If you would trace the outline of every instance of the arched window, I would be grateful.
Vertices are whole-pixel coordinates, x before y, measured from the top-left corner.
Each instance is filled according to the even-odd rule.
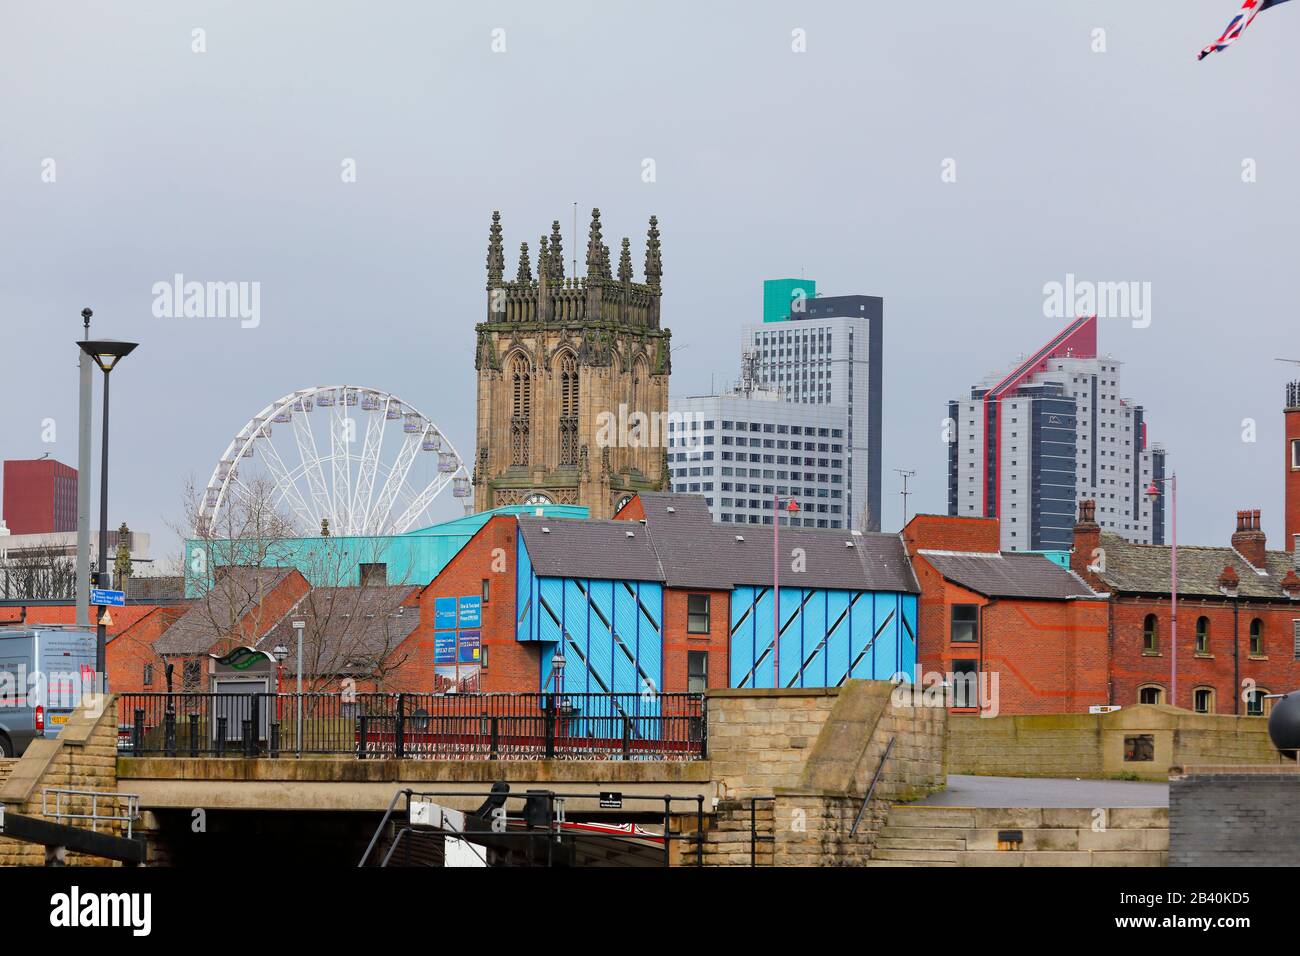
[[[1163,703],[1163,688],[1158,685],[1146,685],[1139,688],[1138,697],[1139,704],[1148,704],[1157,705]]]
[[[578,452],[579,377],[576,358],[572,352],[566,351],[561,354],[558,364],[559,386],[559,445],[560,451],[559,464],[563,466],[577,465]]]
[[[1267,689],[1257,686],[1248,692],[1246,696],[1246,712],[1247,716],[1265,716],[1267,712],[1266,704],[1268,703],[1266,698],[1269,693]]]
[[[1253,618],[1249,627],[1249,654],[1253,657],[1261,657],[1265,656],[1263,633],[1263,621],[1259,618]]]
[[[531,369],[528,361],[523,355],[517,355],[511,360],[510,371],[512,390],[511,442],[511,465],[529,465],[531,410]]]
[[[1194,689],[1193,698],[1194,709],[1196,713],[1209,714],[1213,714],[1215,710],[1215,692],[1212,688],[1206,687],[1198,687]]]
[[[1210,645],[1209,641],[1210,623],[1208,617],[1204,616],[1200,616],[1197,620],[1196,625],[1196,637],[1195,652],[1198,654],[1208,654]]]
[[[1144,620],[1143,631],[1143,653],[1158,653],[1159,648],[1158,641],[1158,620],[1156,614],[1147,614]]]

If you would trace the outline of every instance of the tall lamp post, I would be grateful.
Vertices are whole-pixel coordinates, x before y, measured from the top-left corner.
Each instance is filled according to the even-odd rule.
[[[303,673],[303,633],[306,622],[302,620],[294,620],[291,625],[294,630],[297,641],[297,653],[296,666],[297,680],[296,684],[297,692],[295,737],[297,748],[297,755],[301,758],[302,752]]]
[[[780,656],[779,641],[780,636],[779,589],[779,536],[780,506],[782,501],[786,501],[786,508],[791,518],[801,509],[795,499],[775,494],[773,516],[773,572],[774,622],[774,689],[779,689],[780,683],[779,660]]]
[[[1177,569],[1177,492],[1176,471],[1167,478],[1153,479],[1145,492],[1153,507],[1160,494],[1159,484],[1168,482],[1171,498],[1171,521],[1172,527],[1171,546],[1171,638],[1170,642],[1171,664],[1170,704],[1177,707],[1177,588],[1178,584]]]
[[[98,550],[97,583],[98,587],[105,587],[112,581],[106,571],[107,560],[109,427],[110,373],[122,359],[137,347],[137,343],[114,340],[83,340],[78,343],[82,351],[91,357],[104,373],[101,450],[100,519]],[[102,689],[106,689],[106,628],[101,615],[97,625],[96,650],[96,667]]]

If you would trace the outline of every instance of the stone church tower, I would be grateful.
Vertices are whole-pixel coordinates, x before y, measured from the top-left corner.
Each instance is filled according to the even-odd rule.
[[[644,282],[634,282],[629,239],[623,238],[616,275],[612,272],[610,249],[602,241],[599,209],[593,209],[586,254],[586,275],[567,277],[559,221],[552,222],[551,236],[540,239],[534,276],[527,242],[522,244],[515,278],[507,281],[499,212],[493,212],[487,259],[487,319],[477,325],[477,445],[473,476],[476,511],[532,501],[585,505],[593,518],[608,518],[637,491],[667,488],[666,443],[670,332],[660,326],[662,260],[657,218],[650,217],[645,250]]]

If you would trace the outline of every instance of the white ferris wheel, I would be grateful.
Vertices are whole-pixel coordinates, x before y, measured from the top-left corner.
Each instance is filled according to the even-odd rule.
[[[198,527],[220,534],[224,510],[254,501],[262,487],[269,490],[269,502],[304,536],[320,535],[324,520],[333,535],[393,535],[433,523],[432,505],[449,485],[455,498],[468,498],[472,490],[466,465],[442,430],[415,407],[389,393],[364,386],[336,385],[302,388],[267,405],[241,429],[222,454],[203,493],[198,512]]]

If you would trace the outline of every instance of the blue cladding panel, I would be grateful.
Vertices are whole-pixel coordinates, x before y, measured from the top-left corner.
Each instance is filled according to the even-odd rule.
[[[535,623],[535,598],[532,592],[535,580],[532,574],[531,559],[525,546],[522,534],[516,534],[516,639],[520,641],[535,640],[536,636],[534,631]]]
[[[550,677],[554,655],[562,652],[566,660],[564,689],[572,693],[630,693],[657,692],[662,684],[662,648],[663,588],[657,583],[537,577],[521,552],[519,595],[535,594],[534,608],[516,629],[517,640],[542,640],[540,685]]]
[[[910,674],[916,661],[915,637],[916,595],[835,590],[781,588],[781,615],[784,625],[781,643],[781,687],[837,686],[850,677],[886,680],[902,670]],[[733,591],[731,605],[730,684],[734,687],[773,687],[772,602],[769,588],[739,587]]]
[[[827,625],[829,634],[825,648],[818,662],[821,670],[819,675],[824,682],[824,686],[834,686],[847,673],[850,661],[851,629],[851,617],[849,613],[849,602],[852,596],[848,591],[829,591],[827,595]]]
[[[562,636],[561,631],[564,610],[562,584],[560,579],[540,578],[537,585],[538,603],[536,613],[538,621],[538,639],[548,642],[559,642]]]

